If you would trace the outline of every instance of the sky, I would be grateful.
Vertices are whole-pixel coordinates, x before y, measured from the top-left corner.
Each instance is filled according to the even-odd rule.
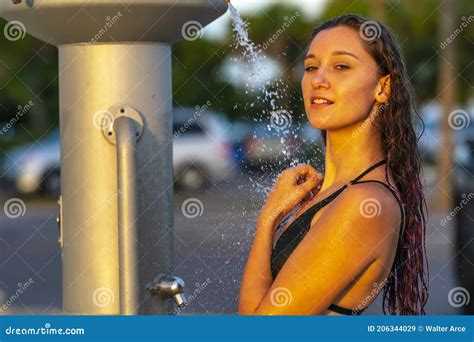
[[[250,15],[271,5],[277,3],[293,4],[301,9],[301,13],[305,16],[311,18],[316,18],[323,8],[327,1],[317,0],[231,0],[231,2],[241,15]],[[203,32],[204,38],[211,39],[223,39],[229,34],[228,30],[229,26],[230,18],[229,12],[228,12],[206,27]]]

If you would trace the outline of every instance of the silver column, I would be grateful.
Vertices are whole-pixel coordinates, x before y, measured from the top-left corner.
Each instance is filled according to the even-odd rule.
[[[59,45],[61,157],[61,171],[63,254],[63,307],[66,313],[83,314],[119,314],[118,224],[117,161],[116,147],[104,137],[101,126],[104,120],[111,119],[108,108],[122,104],[130,105],[141,113],[144,121],[143,133],[136,145],[136,191],[139,195],[136,202],[137,220],[137,247],[139,292],[138,296],[139,314],[167,314],[171,301],[164,302],[148,293],[144,288],[158,273],[169,273],[172,262],[173,229],[172,172],[172,136],[171,57],[169,45],[158,43],[89,44]]]
[[[116,134],[118,181],[118,217],[119,242],[120,302],[120,313],[123,315],[131,315],[136,314],[138,303],[137,295],[139,287],[136,263],[138,261],[137,254],[137,245],[136,241],[137,231],[136,221],[138,217],[136,207],[136,200],[137,200],[135,183],[136,179],[135,175],[136,171],[135,163],[137,132],[134,122],[130,117],[122,116],[115,119],[113,123],[113,129]]]

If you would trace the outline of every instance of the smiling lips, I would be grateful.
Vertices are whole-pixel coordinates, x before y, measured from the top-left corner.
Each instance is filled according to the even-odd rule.
[[[327,107],[333,104],[335,102],[333,102],[328,99],[321,96],[312,96],[311,99],[311,108],[317,109]]]

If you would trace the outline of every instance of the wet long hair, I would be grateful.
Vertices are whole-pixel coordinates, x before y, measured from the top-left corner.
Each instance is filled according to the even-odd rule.
[[[381,131],[383,150],[387,160],[385,168],[387,184],[390,184],[388,178],[388,169],[391,170],[404,211],[403,228],[400,232],[395,258],[389,275],[385,282],[382,305],[384,314],[397,315],[425,315],[424,307],[428,298],[429,276],[425,242],[427,209],[420,176],[421,168],[421,159],[418,147],[418,139],[414,127],[414,119],[418,118],[424,127],[423,122],[416,109],[414,94],[398,44],[392,32],[384,25],[376,21],[367,19],[355,14],[346,14],[324,22],[313,31],[312,38],[323,30],[341,26],[345,26],[358,31],[365,49],[373,58],[379,67],[379,76],[390,75],[391,92],[388,103],[382,106],[373,124]],[[322,130],[323,141],[326,146],[326,131]]]

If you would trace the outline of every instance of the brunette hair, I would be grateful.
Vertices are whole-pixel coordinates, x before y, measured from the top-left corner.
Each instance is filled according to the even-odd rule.
[[[409,315],[425,314],[424,307],[428,299],[429,275],[425,242],[427,218],[426,217],[427,209],[420,176],[421,168],[421,159],[418,147],[418,141],[413,124],[416,115],[421,122],[424,130],[424,124],[415,107],[413,91],[398,44],[392,32],[384,25],[376,21],[367,19],[355,14],[346,14],[327,21],[316,28],[312,35],[312,39],[323,30],[340,26],[344,26],[358,30],[366,50],[373,58],[379,67],[379,76],[390,75],[391,89],[390,97],[373,123],[381,132],[383,150],[387,160],[386,171],[390,167],[404,212],[403,228],[400,232],[395,259],[385,285],[383,297],[383,313]],[[326,145],[326,131],[322,130],[323,141]],[[388,180],[388,172],[386,172],[386,182],[390,184]]]

